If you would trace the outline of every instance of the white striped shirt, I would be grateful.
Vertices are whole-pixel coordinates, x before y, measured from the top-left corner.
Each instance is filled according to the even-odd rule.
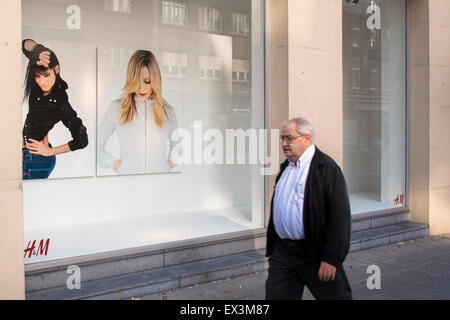
[[[296,163],[289,161],[288,165],[285,169],[276,186],[274,202],[274,221],[275,229],[279,237],[283,239],[290,239],[295,240],[304,239],[303,216],[303,207],[305,186],[311,163],[313,157],[315,152],[315,146],[311,145],[302,155]]]

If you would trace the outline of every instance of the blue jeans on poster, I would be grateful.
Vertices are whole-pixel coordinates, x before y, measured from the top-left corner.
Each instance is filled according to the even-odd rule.
[[[47,179],[53,170],[55,166],[56,161],[56,157],[54,156],[47,157],[30,153],[29,149],[22,149],[23,159],[23,180],[38,179]]]

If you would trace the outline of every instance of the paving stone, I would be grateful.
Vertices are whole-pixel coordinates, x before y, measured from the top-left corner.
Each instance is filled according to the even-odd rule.
[[[346,258],[348,259],[352,259],[368,264],[366,265],[374,264],[378,264],[392,261],[394,259],[391,255],[387,254],[384,250],[376,248],[373,248],[373,249],[361,251],[353,253],[353,252]],[[378,248],[382,248],[384,247],[380,247]]]
[[[423,272],[439,277],[446,277],[448,280],[448,284],[450,287],[450,259],[448,256],[445,260],[445,258],[441,260],[431,261],[421,266],[423,268]]]

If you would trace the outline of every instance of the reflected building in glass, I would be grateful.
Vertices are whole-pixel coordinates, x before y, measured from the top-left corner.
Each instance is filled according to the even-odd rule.
[[[406,88],[405,76],[406,72],[405,33],[403,28],[406,14],[404,1],[379,1],[361,0],[361,1],[343,1],[343,106],[344,160],[343,167],[351,196],[353,214],[381,210],[396,206],[395,199],[398,195],[405,194],[406,140],[406,102],[405,98]]]
[[[101,122],[112,102],[121,97],[125,83],[128,61],[137,49],[150,50],[155,54],[161,69],[163,98],[174,108],[178,127],[194,133],[196,124],[201,123],[203,132],[211,128],[220,130],[225,138],[227,129],[264,129],[264,80],[262,76],[256,80],[259,87],[255,87],[251,72],[254,66],[264,75],[264,52],[255,50],[254,45],[262,47],[263,39],[252,37],[252,28],[259,29],[258,35],[263,35],[262,21],[252,23],[252,15],[262,16],[262,2],[253,0],[174,1],[170,0],[76,0],[69,4],[59,1],[39,1],[23,0],[23,37],[32,38],[58,50],[61,61],[73,60],[81,66],[85,63],[97,66],[91,70],[95,108],[90,108],[91,117],[98,125],[88,128],[91,140],[95,143]],[[104,212],[103,220],[107,223],[115,218],[133,224],[142,217],[147,220],[122,233],[135,235],[123,241],[118,248],[111,244],[105,251],[136,246],[135,241],[145,245],[264,227],[264,176],[259,174],[259,166],[248,164],[237,164],[239,155],[235,154],[234,164],[184,165],[176,172],[146,175],[147,169],[132,171],[133,175],[122,175],[108,182],[104,176],[116,175],[111,168],[99,164],[99,153],[97,149],[96,175],[91,181],[103,202],[87,205],[85,190],[80,190],[79,198],[85,199],[81,208],[72,208],[80,223],[91,224],[96,212]],[[36,229],[46,230],[54,223],[72,225],[65,217],[51,218],[53,210],[47,207],[45,214],[50,218],[36,221],[30,212],[25,212],[25,220]],[[116,131],[109,136],[104,148],[116,159],[121,159],[121,145]],[[78,62],[71,47],[88,46],[94,49],[93,54]],[[82,82],[71,88],[75,95],[82,95],[86,84]],[[145,147],[138,154],[150,155],[146,141],[129,141]],[[27,186],[25,203],[38,195]],[[72,255],[92,253],[90,249],[74,248],[81,251]],[[148,141],[147,127],[139,130]],[[77,69],[69,71],[72,77],[77,77]],[[122,187],[126,180],[130,184],[128,188]],[[177,199],[166,200],[174,194]],[[150,232],[154,227],[160,231]],[[245,143],[248,152],[248,137]],[[181,222],[190,217],[188,223]],[[50,19],[40,19],[44,15]],[[203,147],[209,144],[205,141]]]

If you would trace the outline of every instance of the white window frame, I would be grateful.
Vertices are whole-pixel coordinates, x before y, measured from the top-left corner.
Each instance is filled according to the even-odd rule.
[[[188,56],[186,53],[170,52],[162,52],[162,59],[161,64],[162,68],[162,75],[165,76],[177,78],[187,78],[188,70]],[[167,68],[168,72],[165,72]],[[185,71],[183,74],[183,69]]]

